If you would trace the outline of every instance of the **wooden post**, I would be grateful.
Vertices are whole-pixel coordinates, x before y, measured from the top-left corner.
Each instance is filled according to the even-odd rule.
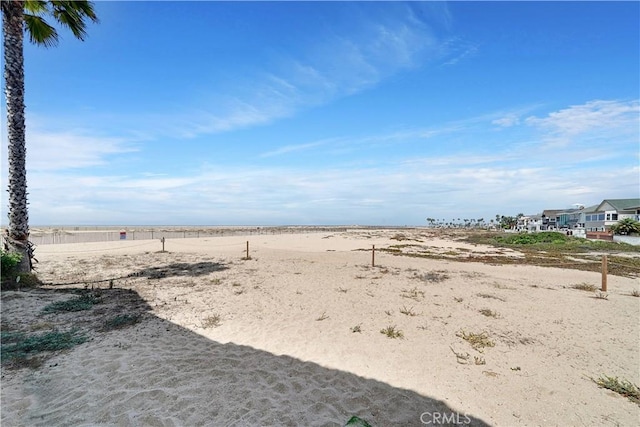
[[[246,258],[248,261],[249,257],[249,241],[247,241],[246,244]]]
[[[607,255],[605,254],[602,259],[602,280],[601,291],[606,293],[607,289],[607,268],[608,270],[607,261]]]
[[[375,267],[375,245],[373,245],[372,248],[372,267]]]
[[[165,252],[165,238],[163,237],[160,239],[162,243],[162,252]]]

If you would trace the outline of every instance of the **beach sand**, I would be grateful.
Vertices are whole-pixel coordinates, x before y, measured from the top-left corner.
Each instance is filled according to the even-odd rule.
[[[158,239],[38,246],[38,277],[49,284],[38,290],[2,291],[2,330],[44,331],[76,329],[90,340],[46,359],[38,369],[2,369],[2,426],[342,426],[355,415],[375,426],[470,425],[525,426],[574,425],[578,426],[639,425],[640,407],[623,396],[597,386],[594,380],[605,375],[640,383],[640,299],[630,294],[640,288],[638,279],[609,275],[607,300],[572,287],[579,284],[600,285],[601,273],[525,265],[501,265],[401,256],[377,250],[373,267],[371,248],[383,249],[404,243],[428,245],[435,250],[520,257],[520,253],[473,245],[421,230],[402,232],[407,241],[399,241],[397,230],[357,230],[344,232],[166,240],[164,254]],[[42,309],[50,303],[69,299],[71,291],[87,287],[103,301],[87,311],[43,314]],[[104,331],[105,320],[126,314],[139,317],[138,323],[124,328]],[[484,338],[485,348],[463,339]],[[402,337],[390,338],[381,331],[402,333]],[[250,259],[245,259],[248,239]]]

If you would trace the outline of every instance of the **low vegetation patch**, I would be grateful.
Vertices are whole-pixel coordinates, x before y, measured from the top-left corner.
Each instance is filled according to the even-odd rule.
[[[495,299],[500,301],[505,302],[506,300],[502,298],[491,294],[480,293],[476,295],[480,296],[478,297],[489,299]]]
[[[103,329],[105,331],[125,328],[126,327],[131,326],[139,322],[141,317],[140,315],[124,314],[113,317],[105,321]]]
[[[326,315],[326,312],[323,312],[317,319],[316,317],[316,321],[322,321],[328,319],[329,317],[330,316]]]
[[[390,325],[380,331],[381,333],[389,338],[394,338],[392,339],[399,338],[403,338],[404,336],[403,332],[400,330],[394,325]]]
[[[600,291],[597,291],[595,294],[595,298],[597,299],[608,300],[608,294],[604,292]]]
[[[216,327],[220,326],[221,322],[221,316],[218,314],[213,314],[213,315],[206,317],[202,322],[202,327],[206,329],[209,328]]]
[[[598,240],[590,240],[555,232],[527,233],[472,232],[460,240],[477,245],[479,244],[512,249],[524,254],[524,259],[520,258],[516,261],[521,264],[544,266],[562,266],[562,268],[599,272],[601,267],[600,261],[602,252],[610,254],[608,274],[629,277],[639,277],[640,258],[635,258],[617,256],[616,253],[640,253],[640,247],[624,243]],[[462,258],[458,261],[475,261],[499,264],[512,264],[517,260],[510,257],[483,256],[485,257],[470,257],[466,260]],[[582,254],[583,262],[576,262],[577,254]]]
[[[640,252],[640,247],[635,246],[624,243],[596,240],[590,240],[567,235],[559,232],[542,232],[538,233],[498,233],[473,233],[461,240],[471,243],[491,245],[501,247],[514,247],[519,248],[526,247],[532,249],[555,251],[561,250],[565,252],[570,252],[574,253],[579,252],[602,251],[627,252]]]
[[[498,317],[498,313],[495,311],[490,310],[490,309],[485,308],[478,311],[480,312],[480,313],[487,317],[497,318]]]
[[[579,283],[581,284],[576,284],[571,287],[574,289],[591,292],[595,292],[597,289],[598,288],[594,285],[586,283]]]
[[[66,332],[53,331],[39,334],[29,335],[22,332],[13,332],[1,331],[1,352],[2,364],[6,364],[16,368],[29,366],[30,367],[36,367],[40,365],[41,361],[40,357],[42,353],[58,351],[68,349],[83,343],[88,339],[84,336],[78,334],[74,331]]]
[[[389,238],[392,240],[402,241],[406,240],[410,240],[407,236],[401,233],[399,233]]]
[[[414,301],[419,301],[424,298],[425,294],[424,291],[421,291],[414,287],[413,289],[407,290],[402,290],[401,293],[401,297],[416,300]]]
[[[413,312],[413,307],[407,308],[405,307],[407,306],[403,306],[399,311],[401,311],[399,312],[408,316],[417,316],[417,314],[414,310]]]
[[[461,338],[468,342],[474,349],[480,352],[483,352],[483,349],[487,347],[494,347],[495,343],[489,339],[489,336],[487,332],[477,333],[468,333],[464,331],[460,331],[455,335]]]
[[[478,356],[474,356],[473,362],[471,362],[471,355],[468,353],[463,353],[457,352],[450,346],[451,351],[456,355],[457,363],[467,365],[473,364],[478,365],[486,365],[486,361],[484,357]]]
[[[82,311],[91,309],[96,304],[100,302],[100,298],[90,293],[85,293],[80,296],[69,300],[55,302],[48,305],[43,308],[42,312],[46,314],[50,313]]]
[[[571,238],[564,233],[556,232],[541,232],[539,233],[531,233],[513,234],[496,237],[496,241],[505,245],[519,245],[552,244],[561,245],[566,243]]]
[[[448,274],[445,273],[447,272],[439,271],[432,271],[416,276],[416,277],[423,281],[433,283],[439,283],[444,281],[448,279],[449,278]]]
[[[626,397],[633,402],[640,405],[640,388],[627,380],[620,380],[616,377],[610,377],[606,375],[597,379],[590,378],[600,387],[607,389]]]
[[[485,359],[481,356],[474,356],[474,364],[477,365],[485,365],[486,363]]]

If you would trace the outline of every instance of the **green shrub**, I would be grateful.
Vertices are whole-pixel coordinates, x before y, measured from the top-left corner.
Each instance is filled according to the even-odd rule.
[[[389,338],[403,338],[404,336],[403,332],[400,330],[394,325],[392,327],[391,325],[381,330],[380,332],[385,335]]]
[[[87,310],[91,309],[93,305],[99,303],[100,299],[90,294],[84,294],[80,296],[69,300],[55,302],[48,305],[43,308],[42,313],[71,312]]]
[[[1,266],[1,273],[2,279],[11,279],[17,275],[17,267],[20,262],[22,258],[21,254],[10,252],[4,250],[0,250]]]
[[[611,230],[614,234],[621,235],[625,235],[640,234],[640,222],[635,220],[632,218],[624,218],[615,224],[610,227],[610,232]]]
[[[591,378],[599,387],[608,389],[628,398],[631,401],[639,405],[640,405],[640,388],[636,385],[626,380],[620,380],[616,377],[611,377],[604,375],[596,380]]]
[[[34,366],[30,363],[29,358],[43,352],[48,352],[68,349],[87,341],[86,337],[81,335],[77,335],[74,331],[66,332],[53,331],[35,335],[30,335],[20,332],[9,332],[3,331],[1,334],[1,356],[3,364],[8,363],[14,364],[18,367],[23,366]]]
[[[569,237],[562,233],[558,232],[539,232],[541,233],[521,234],[517,234],[513,235],[496,237],[496,241],[503,244],[512,245],[529,245],[545,243],[558,244],[562,244],[568,241]]]

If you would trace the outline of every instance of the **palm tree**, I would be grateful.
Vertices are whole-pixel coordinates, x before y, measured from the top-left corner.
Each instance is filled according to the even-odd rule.
[[[24,58],[23,54],[24,32],[28,33],[30,42],[47,47],[54,46],[58,43],[58,32],[44,20],[43,15],[53,17],[59,24],[70,29],[76,38],[83,40],[86,34],[86,19],[98,22],[91,2],[84,0],[73,1],[55,0],[3,0],[1,5],[3,24],[4,68],[5,90],[7,112],[9,205],[8,210],[9,223],[5,237],[5,250],[21,254],[21,261],[18,267],[18,272],[31,272],[33,249],[29,237],[29,227],[27,203],[25,118],[24,91]]]
[[[610,227],[610,231],[618,235],[623,235],[640,234],[640,223],[632,218],[624,218],[619,221],[611,226]]]

